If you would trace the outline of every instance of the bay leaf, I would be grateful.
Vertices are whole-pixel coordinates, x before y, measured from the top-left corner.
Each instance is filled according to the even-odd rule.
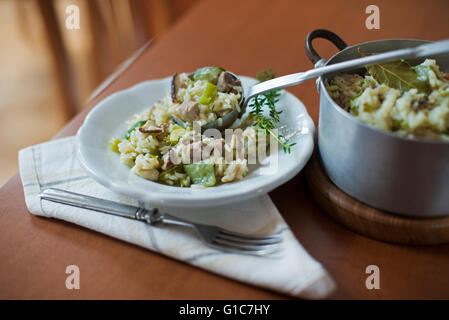
[[[432,91],[427,80],[423,79],[418,74],[407,62],[401,60],[382,64],[374,64],[366,67],[368,71],[377,82],[399,90],[405,92],[413,88],[422,93],[428,94]]]
[[[430,94],[431,88],[426,78],[408,63],[404,59],[391,62],[366,66],[366,69],[377,82],[399,90],[405,92],[411,89],[417,89],[417,91],[421,93]],[[374,53],[363,53],[358,47],[358,52],[362,57],[371,55]]]

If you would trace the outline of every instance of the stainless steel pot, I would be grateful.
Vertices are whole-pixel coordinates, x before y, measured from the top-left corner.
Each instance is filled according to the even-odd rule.
[[[324,167],[330,179],[343,191],[353,197],[371,206],[398,214],[419,217],[433,217],[449,215],[449,143],[407,139],[369,126],[359,121],[335,103],[326,90],[325,83],[335,75],[330,74],[317,79],[317,85],[320,96],[320,105],[318,135],[318,149]],[[342,39],[330,31],[320,29],[310,33],[306,40],[306,53],[316,67],[344,61],[359,57],[358,48],[365,52],[383,52],[422,44],[428,41],[400,39],[372,41],[348,47]],[[313,48],[312,40],[316,38],[324,38],[334,43],[341,51],[328,60],[322,59]],[[443,71],[449,72],[449,55],[434,57]],[[422,60],[408,60],[412,64],[419,64]]]

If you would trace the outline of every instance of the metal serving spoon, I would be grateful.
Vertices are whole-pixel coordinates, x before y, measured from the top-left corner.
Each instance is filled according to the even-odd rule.
[[[202,131],[210,128],[214,128],[222,131],[232,125],[236,119],[244,113],[247,105],[251,98],[263,93],[273,90],[280,89],[296,85],[311,79],[316,78],[329,73],[344,71],[372,64],[400,59],[401,58],[413,58],[431,56],[447,53],[449,53],[449,39],[418,46],[411,48],[406,48],[368,56],[313,69],[303,72],[296,73],[283,76],[257,84],[249,88],[247,93],[242,92],[242,97],[240,101],[240,111],[235,110],[212,122],[207,123],[201,127]],[[236,75],[228,71],[227,72],[237,80],[240,80]]]

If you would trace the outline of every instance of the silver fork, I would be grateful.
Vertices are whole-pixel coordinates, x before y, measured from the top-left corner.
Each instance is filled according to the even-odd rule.
[[[40,192],[39,196],[41,200],[46,200],[63,204],[82,208],[141,221],[150,225],[167,224],[179,225],[189,227],[194,229],[204,243],[215,249],[223,251],[255,255],[265,255],[273,252],[277,250],[281,241],[281,234],[275,234],[263,236],[250,235],[238,233],[214,226],[192,222],[167,214],[161,214],[157,208],[149,209],[142,208],[84,195],[54,188],[47,188]]]

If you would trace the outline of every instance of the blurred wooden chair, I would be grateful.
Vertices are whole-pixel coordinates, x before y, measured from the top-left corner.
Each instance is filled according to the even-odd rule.
[[[88,22],[88,29],[83,24],[77,32],[90,32],[92,41],[92,51],[90,55],[94,62],[95,69],[91,74],[95,79],[94,83],[98,84],[110,74],[119,64],[150,39],[167,29],[172,21],[172,11],[174,0],[78,0],[68,4],[82,4],[87,12],[80,10],[80,16],[81,24]],[[63,33],[66,32],[64,23],[60,23],[64,11],[58,13],[56,0],[37,0],[39,11],[42,18],[49,44],[58,84],[65,106],[67,117],[70,118],[77,113],[80,102],[76,94],[75,76],[69,53],[64,41]]]
[[[87,1],[90,20],[94,51],[93,50],[98,79],[102,80],[114,70],[116,66],[138,48],[149,40],[167,29],[170,25],[172,21],[172,1],[164,0],[96,0],[96,1]]]

